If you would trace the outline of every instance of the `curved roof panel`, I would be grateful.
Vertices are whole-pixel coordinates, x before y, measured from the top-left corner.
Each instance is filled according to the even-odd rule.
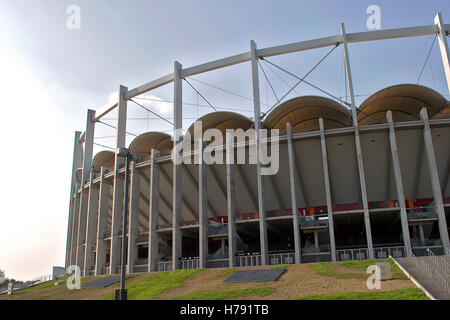
[[[449,102],[444,97],[433,89],[421,85],[413,84],[401,84],[385,88],[377,92],[364,101],[360,107],[361,112],[358,115],[358,120],[361,125],[375,124],[381,122],[386,122],[386,111],[391,110],[394,122],[408,121],[412,121],[420,119],[420,110],[426,106],[430,118]]]
[[[114,168],[115,162],[115,153],[112,151],[105,150],[98,152],[95,156],[92,164],[94,172],[100,172],[102,167],[110,168]]]
[[[285,134],[286,130],[286,124],[291,123],[293,133],[314,131],[319,129],[319,124],[318,119],[323,117],[325,129],[330,129],[351,126],[351,114],[344,106],[333,100],[324,97],[316,96],[303,96],[294,98],[283,103],[269,113],[264,122],[264,126],[271,129],[279,129],[281,134]]]
[[[253,123],[250,119],[240,114],[232,112],[224,112],[223,111],[206,114],[195,121],[201,121],[202,127],[202,135],[208,129],[218,129],[222,134],[224,141],[226,136],[226,129],[242,129],[245,131],[251,127]],[[189,127],[188,132],[191,135],[191,139],[194,139],[193,135],[194,133],[194,123]]]
[[[129,149],[132,154],[137,154],[142,157],[150,156],[152,148],[162,152],[170,152],[173,145],[172,136],[166,133],[160,132],[148,132],[140,135],[135,138],[130,144]]]

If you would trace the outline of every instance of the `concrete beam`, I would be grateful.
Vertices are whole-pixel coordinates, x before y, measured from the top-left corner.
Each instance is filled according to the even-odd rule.
[[[228,225],[228,233],[229,255],[229,267],[235,267],[236,263],[235,256],[237,251],[236,228],[235,222],[236,216],[236,207],[235,184],[235,167],[239,166],[234,164],[233,139],[231,135],[227,132],[226,139],[226,147],[227,145],[226,154],[227,186],[227,203]]]
[[[136,162],[132,160],[131,164],[130,175],[130,189],[129,214],[128,219],[129,223],[127,232],[128,234],[128,239],[127,262],[128,273],[135,273],[135,262],[138,256],[136,240],[139,232],[138,227],[139,216],[141,211],[139,206],[140,198],[140,176],[138,171],[136,168]]]
[[[434,21],[438,29],[438,36],[441,55],[445,74],[449,92],[450,92],[450,52],[447,39],[447,35],[446,26],[444,25],[441,13],[438,13],[435,18]]]
[[[287,132],[288,149],[289,171],[290,193],[293,218],[294,245],[295,257],[295,263],[301,263],[301,242],[300,238],[299,217],[297,199],[296,201],[297,190],[295,182],[295,169],[296,165],[294,157],[294,149],[292,139],[292,128],[289,122],[286,126]]]
[[[156,231],[158,226],[160,214],[159,209],[159,198],[160,192],[159,188],[160,182],[160,167],[155,163],[155,159],[159,156],[159,151],[152,148],[151,154],[150,177],[150,188],[149,216],[149,250],[148,259],[149,263],[148,270],[150,272],[156,271],[156,265],[159,260],[159,242],[160,240],[159,235]]]
[[[119,234],[122,228],[122,220],[124,208],[124,178],[119,174],[119,170],[124,163],[124,159],[116,155],[114,173],[113,195],[112,216],[111,242],[110,257],[110,273],[112,274],[116,273],[116,269],[120,264],[121,254],[121,243]],[[118,113],[116,131],[116,150],[121,147],[125,147],[126,139],[127,102],[124,97],[128,89],[120,85],[118,95]]]
[[[109,205],[111,184],[105,179],[105,174],[106,168],[102,167],[101,170],[101,176],[100,181],[98,217],[97,228],[96,260],[96,264],[95,268],[97,276],[105,273],[104,272],[106,257],[106,250],[107,248],[106,243],[103,239],[103,235],[106,233],[106,229],[107,225],[110,206]]]
[[[403,182],[401,174],[400,164],[398,152],[395,132],[393,120],[392,113],[389,109],[386,114],[386,118],[388,122],[389,126],[389,138],[391,153],[392,164],[393,168],[398,201],[400,205],[400,214],[402,230],[404,244],[406,251],[407,257],[412,256],[412,251],[410,238],[408,221],[406,208],[405,203],[405,198],[404,193]]]
[[[432,139],[430,126],[428,118],[427,109],[423,107],[420,112],[421,118],[424,122],[424,127],[423,131],[425,151],[432,188],[436,210],[438,218],[438,223],[441,241],[445,252],[449,252],[450,248],[448,231],[447,226],[445,213],[443,205],[442,193],[439,179],[433,143]]]
[[[328,217],[329,227],[329,233],[331,252],[331,257],[333,262],[336,261],[336,250],[334,230],[333,208],[329,176],[327,151],[324,124],[323,119],[319,117],[319,125],[321,136],[321,145],[322,159],[324,179],[325,191],[326,196]],[[316,239],[317,233],[315,233],[316,248],[318,244],[318,239]]]
[[[199,169],[199,183],[198,185],[199,203],[199,248],[200,268],[206,268],[206,264],[208,252],[208,209],[209,205],[207,191],[207,166],[202,157],[200,157]],[[203,145],[200,146],[204,149]]]
[[[86,234],[85,242],[86,244],[85,248],[84,267],[84,275],[87,276],[91,275],[90,270],[95,267],[94,263],[94,259],[95,255],[92,251],[92,247],[94,246],[96,240],[97,230],[98,215],[99,199],[99,185],[93,184],[94,174],[92,171],[91,173],[89,190],[88,203]]]

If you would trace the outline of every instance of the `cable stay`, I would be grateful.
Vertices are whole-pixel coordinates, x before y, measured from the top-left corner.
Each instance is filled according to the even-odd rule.
[[[110,124],[104,122],[100,120],[96,121],[102,124],[117,130],[117,127],[114,126]],[[126,131],[126,134],[131,135],[135,137],[137,137],[137,135],[133,133]]]
[[[267,83],[268,83],[272,91],[272,92],[277,100],[278,102],[278,97],[271,83],[268,78],[264,69],[258,58],[257,60],[258,64],[260,67],[263,73]]]
[[[184,79],[187,84],[188,82],[188,85],[203,99],[216,113],[217,111],[217,110],[202,94],[188,81],[185,77]]]
[[[173,125],[173,123],[160,115],[157,113],[140,104],[132,99],[129,100],[133,102],[137,105],[149,112],[166,122],[172,125]]]
[[[283,71],[297,79],[298,79],[298,82],[279,99],[278,100],[275,104],[264,113],[262,117],[263,117],[267,114],[274,108],[289,94],[302,82],[304,82],[309,85],[322,92],[333,97],[334,98],[339,100],[338,98],[321,89],[305,80],[307,76],[313,72],[339,45],[339,43],[337,43],[328,53],[301,78],[281,67],[268,60],[261,58],[260,59],[266,62]]]
[[[216,106],[216,109],[229,110],[235,111],[239,111],[253,113],[253,111],[240,108],[235,108],[219,106]],[[139,99],[143,100],[168,103],[173,103],[173,101],[167,100],[162,100],[149,98],[143,97],[135,97],[135,99]],[[181,103],[184,105],[197,107],[205,107],[210,108],[210,106],[209,105],[189,103],[185,102]]]
[[[253,102],[253,99],[242,95],[229,90],[203,81],[190,77],[188,78],[190,79],[205,85],[219,90],[225,92],[239,97]],[[263,103],[261,103],[265,105],[267,104]]]
[[[435,35],[430,48],[424,63],[423,65],[420,73],[416,83],[419,84],[421,78],[424,70],[428,61],[434,45],[435,41],[437,37],[437,35]]]

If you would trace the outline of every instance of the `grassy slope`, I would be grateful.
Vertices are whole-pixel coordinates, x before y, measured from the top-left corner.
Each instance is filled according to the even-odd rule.
[[[379,292],[380,291],[368,292],[349,292],[345,293],[325,294],[308,296],[299,298],[299,300],[430,300],[424,293],[423,291],[418,288],[414,288],[410,287],[412,288],[407,288],[389,291]]]
[[[208,272],[207,268],[206,269],[180,270],[155,274],[149,277],[145,274],[136,275],[135,282],[127,285],[129,300],[135,300],[159,299],[160,295],[182,285],[185,280],[202,272]],[[332,263],[319,263],[310,265],[318,276],[333,277],[337,279],[367,279],[368,275],[364,272],[367,267],[377,262],[390,262],[393,279],[406,279],[406,277],[391,259],[374,260],[351,261]],[[308,300],[313,299],[323,300],[328,299],[342,300],[346,299],[357,300],[363,299],[374,300],[415,300],[428,299],[420,289],[410,287],[392,291],[354,292],[347,292],[306,296],[299,298]],[[176,297],[175,299],[194,300],[220,300],[244,298],[250,295],[262,297],[277,293],[277,286],[267,282],[263,287],[226,289],[222,287],[215,290],[203,290],[189,294]],[[25,294],[31,292],[33,297],[38,299],[64,297],[61,286],[65,286],[65,284],[55,287],[53,281],[18,292],[14,295],[24,295],[24,299],[32,296]],[[102,293],[98,293],[86,296],[80,292],[74,298],[86,297],[92,299],[101,298],[105,300],[114,300],[114,286]],[[241,269],[237,268],[224,269],[226,277]],[[83,283],[90,281],[92,277],[82,278]],[[290,267],[290,266],[279,265],[270,267]]]
[[[386,262],[390,263],[392,276],[391,279],[407,279],[407,277],[400,269],[391,258],[387,259],[361,260],[353,260],[341,262],[329,263],[328,262],[312,264],[312,268],[320,275],[325,276],[330,276],[342,279],[367,279],[368,275],[365,274],[346,272],[339,269],[343,267],[350,269],[361,270],[365,270],[371,265],[373,265],[378,262]]]
[[[199,272],[205,271],[202,269],[194,269],[192,270],[180,270],[168,272],[161,273],[144,280],[138,282],[131,285],[127,287],[128,291],[128,300],[146,300],[157,299],[159,295],[164,292],[177,287],[181,285],[183,281]],[[112,293],[102,298],[105,300],[112,300],[115,298],[114,293]]]

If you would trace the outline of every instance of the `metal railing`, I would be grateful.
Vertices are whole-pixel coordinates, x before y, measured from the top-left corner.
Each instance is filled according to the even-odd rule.
[[[295,253],[281,253],[277,254],[270,254],[268,255],[269,263],[270,265],[285,264],[295,264]]]
[[[156,268],[155,268],[157,272],[173,271],[172,270],[172,262],[171,260],[169,261],[160,261],[156,263]]]
[[[299,221],[301,228],[324,227],[328,226],[328,221],[327,216],[322,215],[318,216],[319,215],[315,215],[313,216],[299,216]],[[318,219],[320,218],[326,218],[324,219]]]
[[[405,247],[401,246],[397,246],[399,247],[380,247],[374,248],[374,254],[376,259],[388,258],[390,256],[397,258],[406,257],[406,252]]]
[[[331,251],[330,246],[331,245],[321,245],[318,247],[313,246],[315,245],[311,245],[307,247],[303,247],[301,250],[301,254],[304,255],[308,255],[319,254],[328,253]]]
[[[239,267],[258,266],[262,265],[261,260],[261,255],[259,254],[257,255],[250,255],[240,256],[236,256],[236,266]]]
[[[422,247],[437,247],[442,245],[440,239],[432,239],[423,241],[415,239],[411,239],[411,244],[413,248]]]
[[[441,287],[447,294],[450,293],[450,286],[448,282],[441,273],[437,270],[432,270],[425,260],[417,257],[413,254],[413,260],[417,267],[425,272],[427,278],[431,280],[433,279],[436,280]],[[436,257],[431,250],[427,249],[427,253],[431,256],[432,256]],[[440,267],[439,266],[438,263],[436,266]],[[434,257],[433,260],[434,262]]]
[[[195,258],[193,259],[179,260],[179,265],[181,269],[196,269],[200,267],[200,262],[199,258]]]
[[[337,261],[356,260],[364,260],[368,259],[368,249],[366,248],[362,248],[358,249],[352,249],[336,250],[336,255]]]
[[[213,235],[228,234],[228,224],[223,224],[225,225],[218,225],[220,226],[213,225],[209,225],[208,230],[208,235]]]
[[[408,208],[407,211],[407,216],[409,221],[416,220],[433,219],[437,219],[436,207],[414,207],[412,208]]]
[[[435,264],[442,270],[443,270],[447,273],[450,274],[450,265],[442,256],[438,256],[433,253],[433,251],[428,248],[427,247],[427,252],[428,256],[431,256],[434,263]]]

